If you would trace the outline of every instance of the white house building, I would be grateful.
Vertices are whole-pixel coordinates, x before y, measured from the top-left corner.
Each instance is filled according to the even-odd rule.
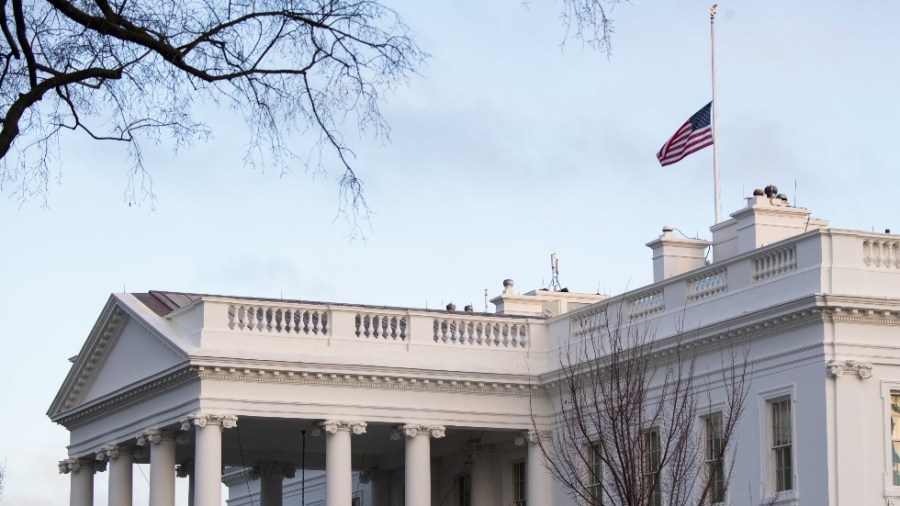
[[[223,480],[229,487],[229,504],[298,504],[408,506],[564,506],[577,504],[545,468],[537,441],[551,439],[557,418],[549,385],[560,366],[560,349],[592,336],[584,330],[601,314],[615,312],[654,327],[656,340],[692,347],[701,362],[725,345],[748,346],[749,391],[732,458],[734,467],[726,501],[731,504],[900,505],[900,420],[900,235],[834,229],[772,192],[757,191],[729,219],[712,227],[712,241],[678,238],[669,227],[651,243],[655,283],[614,297],[543,290],[519,294],[510,280],[495,300],[495,314],[166,292],[113,294],[107,302],[50,408],[48,417],[70,430],[70,445],[59,470],[71,476],[71,506],[92,506],[94,473],[109,472],[109,505],[147,504],[148,498],[132,497],[132,464],[150,463],[150,505],[174,505],[176,476],[189,480],[193,506],[220,506]]]

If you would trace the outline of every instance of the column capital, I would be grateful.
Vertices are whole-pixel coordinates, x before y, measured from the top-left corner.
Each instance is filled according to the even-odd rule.
[[[286,478],[291,478],[295,477],[295,470],[296,468],[293,463],[285,461],[259,461],[258,463],[251,472],[251,476],[255,479],[267,476],[282,476]]]
[[[95,459],[81,458],[69,458],[58,462],[59,474],[67,474],[86,470],[92,473],[106,471],[106,462],[99,461]]]
[[[862,379],[868,379],[872,377],[872,363],[852,360],[832,360],[827,363],[827,370],[829,375],[835,378],[846,374],[851,375],[855,375]]]
[[[354,434],[358,435],[366,433],[367,423],[359,421],[335,420],[327,420],[318,423],[312,430],[312,435],[315,437],[319,437],[323,431],[333,434],[337,433],[339,431],[350,431]]]
[[[121,456],[132,454],[132,449],[129,447],[117,445],[107,445],[96,452],[96,460],[101,461],[105,461],[114,460]]]
[[[526,430],[528,431],[523,431],[516,436],[515,441],[515,446],[524,446],[528,443],[534,444],[538,444],[542,442],[548,442],[552,441],[551,432],[548,430]]]
[[[150,443],[157,444],[164,440],[179,440],[179,431],[172,429],[149,429],[144,431],[137,437],[136,442],[137,445],[142,447],[149,446]]]
[[[200,427],[204,427],[208,425],[220,425],[225,429],[233,428],[237,426],[238,417],[234,415],[229,415],[202,413],[198,413],[190,415],[181,421],[181,429],[186,432],[193,426]]]
[[[400,424],[402,425],[397,425],[392,428],[391,437],[392,440],[398,440],[405,436],[407,438],[413,438],[419,435],[428,436],[437,439],[444,438],[446,429],[445,426],[439,425],[413,424]]]

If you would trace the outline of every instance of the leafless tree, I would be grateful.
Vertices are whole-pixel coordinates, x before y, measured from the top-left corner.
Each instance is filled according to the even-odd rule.
[[[3,494],[4,493],[5,479],[6,466],[5,463],[1,465],[0,466],[0,500],[2,500]]]
[[[44,197],[58,161],[59,133],[69,130],[86,135],[85,139],[121,141],[127,144],[132,162],[126,198],[131,205],[152,196],[149,173],[143,165],[141,142],[172,141],[176,149],[207,138],[213,130],[197,116],[196,102],[229,107],[250,129],[245,163],[273,165],[284,171],[296,163],[321,170],[329,159],[342,168],[341,201],[345,208],[366,211],[361,182],[352,165],[354,156],[341,133],[347,125],[384,137],[389,129],[379,109],[381,94],[406,81],[426,57],[399,16],[381,0],[0,0],[0,108],[3,116],[0,131],[0,187],[23,201]],[[571,35],[597,48],[608,50],[612,27],[606,11],[621,0],[562,0],[564,23]],[[296,134],[318,140],[311,151],[300,157],[292,151],[289,137]]]
[[[541,443],[550,472],[579,504],[612,506],[705,505],[722,502],[731,474],[735,431],[742,414],[748,392],[746,348],[741,354],[729,347],[704,354],[704,361],[718,354],[720,374],[700,374],[697,370],[697,347],[688,347],[688,337],[673,338],[670,342],[656,342],[653,331],[644,325],[616,318],[608,319],[602,314],[585,320],[586,326],[574,335],[562,355],[560,373],[550,393],[559,403],[559,414],[552,444]],[[714,406],[712,392],[722,397]]]

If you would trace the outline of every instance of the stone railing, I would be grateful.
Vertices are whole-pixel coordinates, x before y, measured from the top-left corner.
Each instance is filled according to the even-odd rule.
[[[329,331],[329,312],[319,308],[286,307],[269,304],[229,304],[228,309],[228,325],[229,329],[257,333],[267,333],[289,335],[326,335]]]
[[[525,348],[528,343],[528,323],[495,321],[497,319],[443,317],[433,319],[433,341],[437,343],[514,348]]]
[[[608,320],[607,309],[607,305],[593,306],[591,309],[580,314],[571,320],[571,330],[572,334],[577,336],[601,334],[607,330]]]
[[[650,291],[641,293],[628,299],[627,301],[631,309],[630,314],[632,318],[638,318],[665,310],[665,300],[663,290],[660,288]]]
[[[387,314],[367,313],[357,312],[355,316],[355,330],[354,334],[359,337],[389,340],[395,340],[404,341],[408,338],[409,322],[409,316],[404,314]]]
[[[863,251],[863,261],[865,265],[871,267],[900,268],[900,241],[893,239],[866,239],[862,241]]]
[[[785,247],[780,248],[755,256],[751,259],[752,267],[752,277],[753,281],[757,281],[782,275],[797,268],[796,244],[791,244]]]
[[[543,324],[544,318],[531,318],[453,313],[397,308],[367,308],[355,306],[284,302],[284,303],[249,301],[242,303],[232,300],[204,301],[210,309],[225,318],[225,328],[234,332],[258,335],[317,338],[330,341],[341,340],[458,346],[508,349],[529,349],[533,324]],[[215,326],[221,325],[221,318]]]
[[[727,266],[705,271],[696,276],[692,276],[686,280],[687,292],[687,301],[694,301],[721,293],[727,291],[728,287]]]

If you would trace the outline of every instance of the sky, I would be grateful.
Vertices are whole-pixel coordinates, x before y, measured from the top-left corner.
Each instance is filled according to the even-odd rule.
[[[224,112],[208,112],[214,138],[175,153],[166,142],[145,150],[157,198],[155,207],[125,205],[128,161],[122,147],[73,136],[61,139],[61,163],[45,205],[20,203],[6,193],[0,200],[0,317],[4,347],[0,357],[0,391],[5,408],[0,420],[0,458],[8,470],[3,505],[34,506],[67,504],[69,477],[57,474],[57,461],[66,458],[67,431],[45,417],[48,407],[111,292],[165,290],[435,308],[451,302],[483,308],[485,289],[498,296],[504,278],[513,278],[520,293],[549,285],[551,252],[560,257],[560,284],[578,292],[617,294],[652,282],[651,250],[643,246],[669,224],[689,235],[709,238],[714,215],[711,148],[661,169],[654,155],[674,131],[711,98],[709,2],[635,0],[612,11],[616,26],[611,56],[570,41],[564,46],[558,4],[549,1],[405,0],[392,2],[431,57],[407,85],[386,96],[383,111],[392,128],[388,143],[346,131],[373,212],[364,239],[350,239],[351,227],[337,215],[337,172],[318,174],[246,168],[241,162],[248,135],[244,125]],[[897,193],[900,180],[895,146],[900,138],[900,2],[721,1],[716,26],[719,149],[723,216],[740,208],[754,189],[775,183],[791,202],[843,229],[900,230]],[[136,505],[146,496],[145,467],[135,471]],[[106,472],[96,479],[96,504],[105,504]]]

